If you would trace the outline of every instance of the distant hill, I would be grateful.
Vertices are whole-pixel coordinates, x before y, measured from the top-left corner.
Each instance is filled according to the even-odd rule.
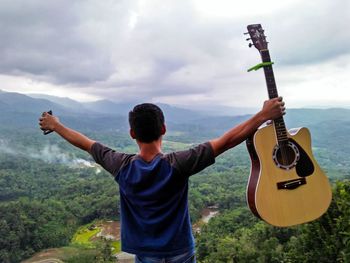
[[[64,98],[40,94],[30,94],[31,97],[36,98],[40,98],[48,100],[70,109],[71,111],[76,112],[80,112],[87,111],[93,113],[97,113],[111,115],[116,115],[127,116],[128,112],[134,108],[135,104],[133,103],[116,103],[109,100],[100,100],[92,102],[78,102],[74,100],[68,98]],[[195,120],[205,115],[197,111],[191,110],[169,105],[167,104],[155,103],[162,108],[167,119],[171,122],[177,122],[177,123],[186,121]]]
[[[62,121],[73,128],[87,130],[116,129],[122,127],[126,130],[126,122],[120,115],[114,115],[113,118],[104,114],[93,112],[86,109],[78,102],[58,99],[53,96],[45,98],[35,98],[18,93],[10,92],[0,92],[0,128],[13,129],[38,129],[38,120],[42,112],[52,110],[55,115],[59,116]],[[66,105],[68,101],[70,105]]]
[[[54,109],[59,112],[64,113],[70,112],[63,106],[57,103],[44,99],[36,99],[19,93],[9,92],[0,92],[0,106],[2,112],[24,112],[29,113],[27,112],[35,113],[44,111],[50,109]]]
[[[232,107],[217,105],[213,107],[190,105],[185,106],[175,105],[170,105],[162,103],[155,103],[160,106],[171,121],[183,121],[196,119],[205,116],[233,116],[251,114],[257,111],[257,108],[252,108]],[[43,94],[29,94],[30,97],[37,98],[46,99],[59,104],[76,111],[89,110],[94,112],[112,114],[119,114],[121,115],[126,114],[138,103],[118,103],[108,100],[101,100],[90,102],[79,102],[69,98],[65,98]]]
[[[339,108],[319,109],[305,109],[287,109],[287,113],[285,116],[285,120],[290,128],[294,127],[305,126],[313,125],[321,122],[332,121],[350,121],[350,109]]]
[[[134,105],[127,103],[117,103],[107,100],[102,100],[94,102],[84,103],[79,102],[66,98],[36,94],[33,97],[18,93],[8,92],[1,91],[0,94],[0,127],[29,128],[33,128],[37,129],[39,115],[44,111],[51,109],[56,115],[60,117],[61,121],[74,128],[84,131],[99,131],[103,130],[118,131],[127,131],[128,127],[127,114]],[[236,116],[210,116],[201,112],[185,109],[165,104],[158,104],[164,111],[169,134],[173,134],[179,132],[192,135],[199,138],[217,136],[224,132],[235,125],[249,118],[251,114],[244,114]],[[350,109],[334,108],[330,109],[288,109],[285,118],[287,128],[291,128],[305,126],[310,128],[316,140],[321,140],[327,134],[333,138],[328,138],[329,141],[343,133],[343,137],[350,133],[349,127],[350,119]],[[320,139],[318,134],[322,134]]]
[[[115,103],[111,101],[107,100],[98,100],[98,101],[82,103],[86,109],[92,110],[92,111],[105,114],[115,114],[124,115],[131,109],[132,105],[128,103]]]
[[[74,112],[83,112],[87,110],[83,104],[79,102],[74,100],[67,97],[49,96],[51,95],[41,94],[29,94],[30,97],[38,99],[44,99],[60,105],[65,107]]]
[[[133,105],[119,104],[108,101],[101,101],[88,105],[71,100],[61,100],[54,97],[46,98],[34,98],[18,93],[0,92],[0,139],[6,140],[10,138],[14,140],[19,136],[23,136],[41,138],[38,122],[41,113],[51,108],[63,123],[72,128],[87,134],[93,133],[94,139],[109,138],[110,142],[114,144],[114,138],[128,138],[128,132],[129,128],[127,114]],[[324,165],[328,167],[348,167],[350,163],[350,145],[349,141],[350,127],[350,109],[334,108],[332,109],[288,109],[285,118],[287,129],[306,126],[311,131],[312,139],[312,145],[316,150],[316,158]],[[248,119],[252,114],[233,116],[211,116],[198,112],[175,107],[165,104],[160,104],[165,113],[167,132],[165,139],[169,141],[189,143],[198,143],[209,140],[221,135],[232,127]],[[56,136],[48,136],[48,141]]]
[[[202,113],[203,115],[210,116],[236,116],[240,115],[253,114],[259,110],[259,108],[257,107],[237,107],[227,106],[217,105],[213,105],[210,107],[207,105],[189,105],[183,106],[177,105],[177,107],[187,109],[198,112]]]
[[[29,128],[37,128],[38,119],[41,113],[45,111],[52,110],[55,115],[59,116],[62,121],[73,128],[87,130],[128,130],[127,115],[134,105],[126,103],[116,103],[106,100],[102,100],[94,102],[82,103],[68,98],[64,98],[39,94],[33,94],[30,96],[18,93],[1,91],[0,94],[0,127]],[[200,113],[175,107],[165,104],[159,104],[163,110],[168,124],[179,123],[194,120],[202,116]]]

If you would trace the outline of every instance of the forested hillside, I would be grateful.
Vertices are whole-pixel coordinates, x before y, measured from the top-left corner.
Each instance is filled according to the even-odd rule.
[[[45,248],[68,246],[79,226],[101,219],[119,220],[119,202],[118,187],[112,177],[95,164],[89,155],[74,148],[54,133],[44,137],[38,127],[38,118],[43,110],[53,109],[64,123],[78,129],[92,138],[121,151],[133,152],[137,150],[135,143],[128,137],[126,116],[120,114],[90,111],[73,110],[64,105],[56,104],[44,99],[36,99],[13,95],[17,101],[11,101],[11,95],[0,101],[0,107],[4,110],[0,114],[0,262],[18,262]],[[286,122],[288,127],[306,126],[310,128],[313,138],[314,155],[332,182],[334,196],[330,209],[323,217],[311,223],[289,228],[276,228],[256,219],[246,206],[245,191],[250,168],[249,157],[244,144],[218,157],[215,164],[190,179],[190,210],[193,224],[200,219],[202,210],[211,206],[217,207],[219,214],[201,227],[200,232],[196,233],[197,245],[197,257],[199,262],[350,262],[350,146],[349,142],[350,126],[350,111],[345,109],[296,109],[287,111]],[[187,119],[180,120],[187,111],[170,107],[174,114],[168,117],[168,134],[164,137],[164,152],[188,148],[195,144],[212,138],[250,116],[207,117],[201,114],[190,112]],[[85,262],[94,262],[99,249],[94,247],[92,257],[85,256]],[[34,110],[28,110],[18,105],[23,98]],[[68,262],[82,262],[73,258]]]

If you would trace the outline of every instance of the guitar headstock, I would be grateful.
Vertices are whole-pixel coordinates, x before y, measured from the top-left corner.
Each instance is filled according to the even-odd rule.
[[[248,38],[247,40],[252,40],[253,44],[251,43],[249,44],[249,48],[250,47],[254,45],[259,51],[268,49],[268,43],[266,40],[266,36],[264,35],[264,31],[261,25],[262,24],[253,24],[247,26],[248,31],[249,32],[244,34],[250,34],[250,39]]]

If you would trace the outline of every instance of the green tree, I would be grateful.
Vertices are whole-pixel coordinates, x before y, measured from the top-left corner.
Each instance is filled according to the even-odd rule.
[[[308,224],[300,226],[297,235],[291,239],[288,245],[287,259],[293,262],[345,262],[350,262],[350,181],[344,181],[342,182],[337,182],[333,191],[333,200],[326,214],[319,219]]]

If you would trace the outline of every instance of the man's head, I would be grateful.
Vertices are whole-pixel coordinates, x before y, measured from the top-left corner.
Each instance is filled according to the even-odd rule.
[[[157,106],[153,104],[149,103],[144,103],[135,106],[132,111],[129,112],[129,121],[131,132],[131,136],[141,142],[145,143],[149,143],[153,141],[158,140],[161,136],[165,134],[165,130],[164,117],[162,110]]]

